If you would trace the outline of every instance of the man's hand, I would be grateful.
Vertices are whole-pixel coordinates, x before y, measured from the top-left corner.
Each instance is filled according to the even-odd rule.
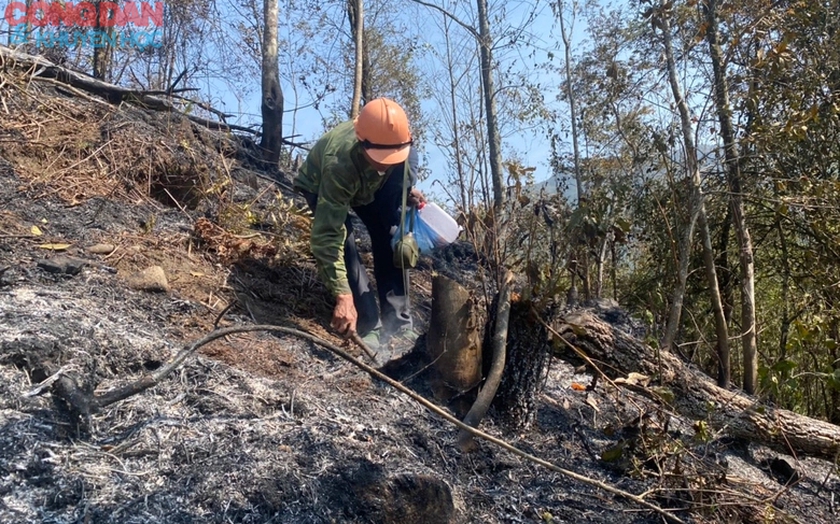
[[[414,207],[418,207],[419,204],[427,202],[423,194],[420,190],[416,188],[412,188],[407,197],[407,202],[409,206]]]
[[[343,294],[336,297],[336,302],[331,323],[331,327],[337,331],[341,335],[349,338],[356,330],[358,315],[354,303],[352,294]]]

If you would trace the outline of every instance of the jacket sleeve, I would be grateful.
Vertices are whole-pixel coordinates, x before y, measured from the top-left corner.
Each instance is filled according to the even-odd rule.
[[[416,148],[412,146],[410,148],[408,159],[407,159],[409,171],[409,189],[415,186],[417,182],[417,174],[419,167],[419,155]]]
[[[351,198],[355,194],[355,190],[345,173],[340,172],[340,167],[334,162],[328,162],[323,169],[311,234],[311,249],[323,281],[326,286],[334,296],[351,293],[344,261],[344,244],[347,233],[345,223],[350,207]]]

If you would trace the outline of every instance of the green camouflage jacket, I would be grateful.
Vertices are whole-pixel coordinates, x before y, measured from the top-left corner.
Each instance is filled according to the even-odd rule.
[[[361,145],[356,137],[353,122],[349,121],[340,124],[322,136],[312,149],[294,181],[294,187],[318,195],[316,209],[311,234],[311,248],[324,283],[334,295],[351,293],[344,261],[344,244],[347,233],[345,223],[350,208],[371,203],[377,190],[384,184],[392,168],[382,175],[371,167],[364,158]]]

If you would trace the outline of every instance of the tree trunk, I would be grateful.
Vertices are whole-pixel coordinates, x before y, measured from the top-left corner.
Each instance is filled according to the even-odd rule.
[[[565,59],[564,66],[566,78],[566,94],[568,98],[570,111],[570,119],[572,135],[573,154],[576,188],[577,202],[578,208],[581,204],[585,193],[583,186],[582,171],[580,163],[579,140],[579,133],[577,123],[577,101],[572,86],[571,61],[572,63],[570,38],[565,27],[565,17],[563,11],[563,4],[562,0],[556,6],[557,12],[556,14],[560,24],[561,37],[564,47]]]
[[[673,406],[681,415],[696,420],[706,421],[712,428],[734,437],[766,445],[784,453],[794,452],[835,461],[840,448],[840,427],[785,410],[759,404],[755,398],[718,387],[702,373],[682,363],[679,359],[667,352],[658,352],[627,333],[603,321],[591,311],[581,310],[561,316],[554,324],[559,334],[569,343],[582,350],[593,360],[610,363],[600,369],[612,379],[625,376],[632,372],[661,377],[661,383],[673,393]],[[559,350],[566,359],[578,361],[576,353],[564,346]],[[641,392],[653,397],[661,396],[659,392],[643,388]]]
[[[502,172],[501,150],[501,141],[498,127],[493,74],[492,41],[490,34],[490,28],[488,14],[487,0],[477,0],[477,10],[479,22],[480,53],[483,93],[486,111],[487,133],[491,175],[493,188],[494,217],[500,217],[505,198],[505,190]]]
[[[727,326],[731,324],[734,299],[733,288],[732,282],[733,278],[729,263],[728,250],[731,222],[731,208],[727,208],[727,212],[723,222],[720,234],[720,241],[717,250],[716,267],[719,268],[721,297],[722,297],[724,315]]]
[[[690,217],[680,244],[680,256],[677,286],[674,291],[663,343],[663,348],[668,351],[673,350],[677,332],[679,327],[690,258],[693,233],[696,221],[699,217],[703,240],[704,262],[715,317],[716,333],[718,338],[719,380],[720,384],[728,384],[729,358],[728,332],[717,280],[714,258],[708,226],[702,189],[702,183],[689,110],[678,81],[672,43],[669,14],[664,9],[656,15],[662,34],[669,80],[675,102],[679,113],[685,151],[686,168],[691,178]]]
[[[110,54],[111,50],[109,45],[105,42],[103,37],[102,45],[94,46],[93,57],[93,76],[98,79],[107,81],[110,67]],[[95,29],[109,35],[113,32],[111,27],[103,27],[101,24],[101,16],[102,2],[98,0],[94,3],[96,15]]]
[[[731,367],[728,328],[718,283],[714,254],[708,222],[705,212],[701,211],[699,221],[703,245],[703,258],[710,295],[712,308],[714,316],[717,340],[716,349],[718,361],[718,370],[717,383],[719,387],[727,388],[731,380]]]
[[[714,96],[724,147],[725,163],[733,221],[739,246],[739,258],[741,273],[741,284],[743,364],[744,370],[743,387],[746,392],[751,394],[755,392],[757,384],[758,363],[757,356],[757,333],[754,282],[754,262],[751,238],[746,221],[742,190],[739,154],[732,122],[727,81],[724,62],[719,44],[717,18],[717,0],[706,0],[705,6],[707,27],[706,34],[714,77]]]
[[[531,301],[519,301],[511,303],[507,347],[507,363],[499,390],[493,405],[498,419],[508,427],[519,431],[528,429],[536,419],[536,400],[542,384],[545,368],[552,353],[551,340],[542,324],[534,315]]]
[[[691,200],[688,221],[683,232],[678,248],[679,252],[678,256],[679,264],[677,276],[677,283],[672,294],[671,303],[662,344],[663,349],[667,351],[673,351],[680,322],[690,261],[692,239],[700,209],[697,202],[703,196],[696,194],[695,188],[692,188],[690,200]]]
[[[261,141],[261,146],[264,160],[275,165],[279,160],[281,152],[282,138],[283,95],[279,80],[278,53],[278,25],[279,13],[278,0],[264,0],[264,27],[262,53],[262,105],[263,133]]]
[[[432,305],[430,325],[427,335],[427,349],[431,358],[435,372],[432,381],[432,387],[435,397],[441,401],[460,400],[455,408],[458,418],[463,417],[472,401],[463,395],[475,388],[482,380],[482,342],[479,330],[480,323],[475,304],[465,287],[442,275],[436,275],[432,281]]]
[[[570,111],[570,117],[573,151],[574,171],[576,187],[577,207],[580,208],[584,201],[585,193],[580,157],[578,121],[577,116],[577,100],[572,87],[571,56],[571,44],[569,35],[565,27],[565,16],[563,10],[563,1],[556,3],[556,15],[559,21],[565,57],[564,66],[566,78],[566,95],[568,99]],[[585,252],[587,248],[578,248],[579,253],[575,256],[582,265],[580,273],[584,295],[584,299],[591,299],[590,272],[588,257]]]
[[[364,64],[364,46],[363,42],[364,28],[364,21],[363,0],[348,0],[347,12],[354,36],[355,52],[355,65],[353,91],[350,114],[350,118],[353,119],[359,114],[362,95]]]
[[[461,144],[458,113],[458,106],[456,98],[457,92],[457,87],[454,68],[455,64],[452,54],[449,26],[449,20],[444,17],[444,33],[446,46],[447,69],[449,80],[449,99],[452,119],[453,147],[453,154],[456,167],[461,199],[461,211],[467,215],[471,211],[470,202],[467,195],[472,192],[473,188],[469,186],[466,178],[465,171],[461,154]]]

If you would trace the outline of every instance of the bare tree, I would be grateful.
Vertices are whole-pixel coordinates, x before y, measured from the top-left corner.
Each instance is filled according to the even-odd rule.
[[[499,128],[497,122],[497,115],[493,74],[494,70],[492,47],[492,39],[487,9],[487,0],[477,0],[479,27],[479,36],[481,63],[483,95],[485,104],[489,151],[490,168],[493,185],[493,191],[494,211],[498,217],[504,203],[504,183],[502,175],[501,142]]]
[[[493,41],[488,14],[488,7],[487,0],[476,0],[479,30],[477,30],[440,6],[420,0],[411,0],[416,3],[430,8],[440,12],[465,29],[469,34],[475,38],[479,46],[481,69],[482,88],[489,155],[489,167],[491,174],[493,198],[493,207],[496,217],[500,214],[505,201],[505,191],[503,175],[501,152],[501,135],[499,130],[494,77],[495,65],[493,59]]]
[[[563,0],[559,0],[552,5],[560,24],[561,38],[564,49],[564,67],[566,78],[566,94],[568,98],[573,148],[574,175],[576,185],[577,207],[580,209],[585,200],[585,192],[583,181],[579,143],[579,136],[577,108],[577,99],[573,89],[572,72],[572,62],[570,34],[573,28],[566,29],[564,6]],[[589,274],[588,249],[584,248],[575,250],[569,255],[582,260],[569,263],[571,278],[569,297],[574,297],[577,293],[575,281],[577,270],[572,268],[577,267],[581,269],[581,277],[585,299],[591,298],[591,288]],[[574,23],[575,5],[573,1],[572,8],[572,27]],[[600,288],[596,294],[600,295]],[[599,278],[599,288],[601,279]]]
[[[699,218],[703,244],[705,268],[715,314],[719,353],[724,351],[728,357],[728,336],[714,263],[714,258],[701,185],[700,169],[689,110],[678,81],[671,34],[670,14],[666,5],[660,4],[657,9],[652,11],[653,23],[661,32],[666,61],[667,73],[674,100],[678,109],[685,154],[686,168],[691,180],[689,218],[679,245],[679,258],[678,281],[673,293],[671,307],[664,335],[663,346],[666,350],[672,350],[680,322],[685,293],[694,228]]]
[[[103,36],[102,45],[94,46],[92,67],[93,69],[93,76],[98,79],[107,80],[110,70],[111,46]],[[109,35],[113,33],[112,28],[107,28],[102,26],[103,4],[102,0],[96,0],[94,3],[96,14],[95,29]]]
[[[448,77],[449,99],[451,114],[452,145],[454,162],[456,167],[456,175],[460,191],[461,205],[462,212],[468,212],[470,208],[470,200],[467,193],[473,189],[467,184],[465,169],[462,159],[462,152],[460,126],[456,96],[457,92],[457,81],[455,75],[454,62],[452,54],[452,44],[450,40],[450,22],[445,16],[443,22],[443,27],[446,45],[446,61]]]
[[[584,191],[579,144],[579,134],[577,122],[577,100],[573,89],[572,74],[572,63],[570,33],[573,29],[574,21],[574,2],[572,6],[572,25],[567,32],[565,21],[564,3],[563,0],[558,0],[553,6],[560,25],[561,37],[563,43],[565,59],[564,62],[564,67],[566,78],[566,94],[569,104],[573,149],[574,171],[576,186],[577,205],[580,206],[584,198],[585,189]]]
[[[756,388],[758,375],[754,261],[751,238],[745,216],[740,167],[741,161],[731,117],[731,111],[725,65],[720,46],[717,13],[717,0],[706,0],[704,7],[706,18],[706,39],[708,44],[714,78],[714,98],[724,147],[725,167],[729,191],[731,213],[736,235],[739,245],[739,257],[741,273],[742,338],[743,364],[743,388],[748,394],[753,394]]]
[[[360,108],[360,102],[362,97],[364,65],[364,11],[363,0],[347,0],[348,17],[353,31],[355,46],[355,63],[353,89],[353,95],[351,104],[350,117],[354,118],[359,114]]]
[[[279,80],[278,51],[278,27],[279,13],[278,0],[264,0],[264,19],[262,57],[262,105],[263,133],[261,143],[264,161],[276,164],[279,160],[281,152],[282,138],[283,96]]]

